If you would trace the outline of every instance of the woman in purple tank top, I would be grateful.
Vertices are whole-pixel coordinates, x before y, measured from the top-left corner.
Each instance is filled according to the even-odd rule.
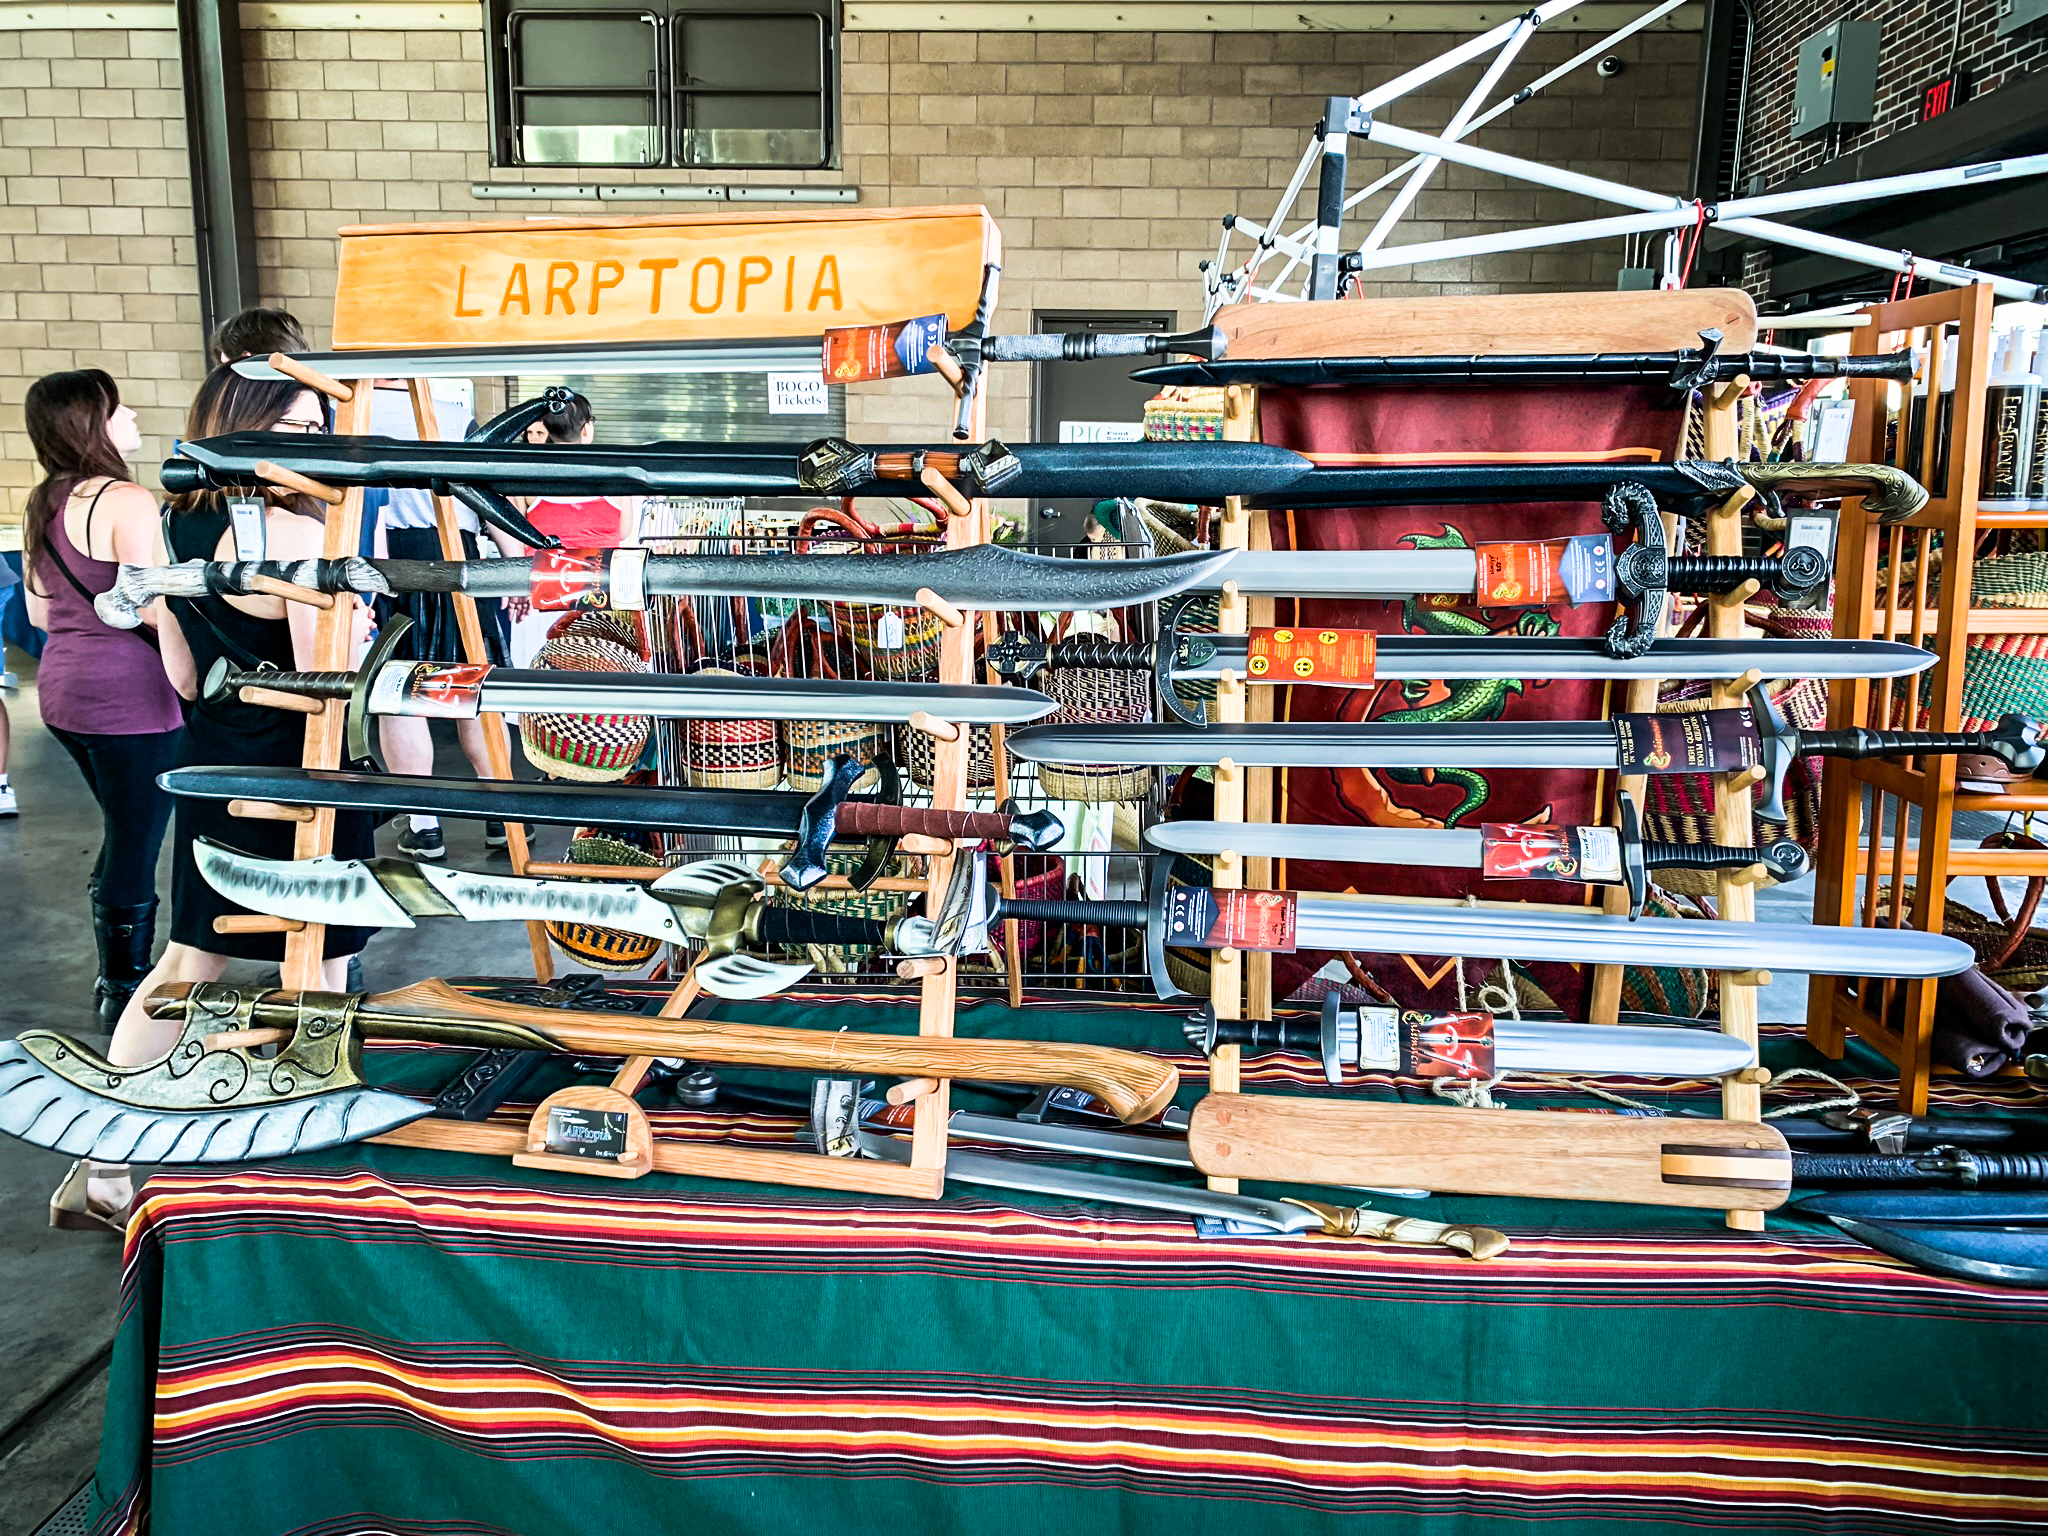
[[[141,446],[133,412],[120,403],[114,380],[97,369],[47,375],[31,386],[24,401],[27,430],[44,475],[27,500],[24,523],[24,586],[29,618],[49,636],[38,671],[38,699],[44,723],[77,763],[103,814],[103,840],[88,882],[99,959],[95,993],[100,1018],[110,1025],[150,967],[156,915],[156,866],[172,803],[155,778],[172,765],[184,717],[153,640],[153,627],[124,632],[100,622],[91,600],[111,586],[121,562],[152,564],[158,514],[153,496],[130,480],[125,457]]]

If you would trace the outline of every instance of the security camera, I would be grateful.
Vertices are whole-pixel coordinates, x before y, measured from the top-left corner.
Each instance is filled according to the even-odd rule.
[[[1623,72],[1626,63],[1619,56],[1610,54],[1602,57],[1596,64],[1596,74],[1603,78],[1612,78]]]

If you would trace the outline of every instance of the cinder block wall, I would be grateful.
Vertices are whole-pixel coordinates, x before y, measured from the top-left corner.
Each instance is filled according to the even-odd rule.
[[[1225,214],[1268,219],[1329,93],[1356,93],[1461,41],[1458,36],[1406,33],[1222,34],[847,33],[843,40],[844,168],[824,173],[707,173],[704,180],[854,183],[867,207],[979,201],[990,207],[1005,235],[1002,323],[1028,329],[1035,308],[1164,310],[1191,324],[1201,307],[1197,262],[1213,254]],[[0,349],[7,511],[33,477],[17,407],[28,380],[55,367],[103,365],[136,397],[148,436],[138,468],[162,456],[201,372],[175,43],[170,32],[0,32],[0,154],[5,154]],[[307,30],[245,33],[247,101],[263,295],[298,312],[320,342],[331,314],[337,230],[349,224],[600,212],[593,203],[478,203],[469,186],[490,177],[481,32]],[[1628,67],[1608,80],[1584,69],[1484,131],[1485,145],[1664,190],[1681,191],[1689,160],[1699,34],[1646,32],[1615,49]],[[1588,214],[1584,201],[1446,167],[1395,238],[1414,240]],[[1617,249],[1580,247],[1441,264],[1374,287],[1380,293],[1577,289],[1612,285]],[[939,398],[894,385],[866,390],[849,411],[856,433],[929,432],[946,417]],[[1469,68],[1396,105],[1395,120],[1440,128],[1476,75]],[[1028,370],[996,371],[990,428],[1015,438],[1028,432]],[[1516,86],[1592,43],[1591,34],[1539,33],[1509,78]],[[1354,188],[1390,167],[1369,145],[1356,146]],[[603,212],[664,211],[652,204],[605,204]]]

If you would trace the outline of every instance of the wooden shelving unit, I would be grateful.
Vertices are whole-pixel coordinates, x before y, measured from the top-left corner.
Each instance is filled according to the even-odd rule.
[[[1930,426],[1913,456],[1908,399],[1899,406],[1893,450],[1886,452],[1893,412],[1883,382],[1857,382],[1853,458],[1897,463],[1929,489],[1930,500],[1920,514],[1887,528],[1845,519],[1837,553],[1835,632],[1839,637],[1899,640],[1934,650],[1938,660],[1924,679],[1843,681],[1831,689],[1829,726],[1935,730],[1959,729],[1968,637],[1974,634],[2048,633],[2048,610],[1971,609],[1971,572],[1987,534],[2048,527],[2048,511],[1982,512],[1978,507],[1993,294],[1977,285],[1869,307],[1872,324],[1853,332],[1852,352],[1861,355],[1927,345],[1928,422],[1941,417],[1943,358],[1956,352],[1944,477],[1935,472],[1942,446]],[[1965,875],[2048,876],[2048,856],[2026,850],[1952,849],[1953,816],[1964,811],[2015,813],[2048,810],[2048,792],[1959,793],[1954,756],[1910,760],[1828,761],[1823,774],[1815,921],[1828,925],[1942,930],[1947,882]],[[1870,1042],[1898,1067],[1900,1109],[1919,1115],[1927,1110],[1936,986],[1931,982],[1815,977],[1809,995],[1807,1037],[1825,1054],[1840,1057],[1851,1034]]]

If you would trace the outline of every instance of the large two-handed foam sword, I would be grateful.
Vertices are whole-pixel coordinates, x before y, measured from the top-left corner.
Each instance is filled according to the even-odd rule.
[[[1784,822],[1783,790],[1793,762],[1806,755],[1852,760],[1939,755],[1987,755],[2020,774],[2035,774],[2045,759],[2040,725],[2009,714],[1988,731],[1810,730],[1790,727],[1758,686],[1745,707],[1690,715],[1618,715],[1607,721],[1377,722],[1285,722],[1193,726],[1160,724],[1035,726],[1008,736],[1011,755],[1024,761],[1189,766],[1231,762],[1242,766],[1432,770],[1445,767],[1591,769],[1653,774],[1762,769],[1766,793],[1758,815]]]

